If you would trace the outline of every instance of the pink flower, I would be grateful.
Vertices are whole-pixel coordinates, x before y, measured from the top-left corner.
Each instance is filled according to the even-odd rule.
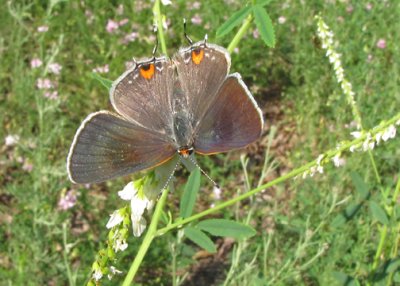
[[[284,16],[280,16],[278,19],[278,23],[280,24],[284,24],[286,22],[286,18]]]
[[[372,10],[373,6],[371,3],[367,3],[365,7],[367,10]]]
[[[129,34],[126,34],[121,41],[123,45],[124,44],[125,45],[136,40],[138,36],[138,33],[137,32],[133,32]]]
[[[259,37],[259,33],[258,29],[254,29],[253,32],[253,37],[256,39],[260,38]]]
[[[33,60],[32,58],[30,65],[31,63],[31,68],[37,68],[41,66],[42,65],[42,61],[38,58],[34,58]]]
[[[202,22],[203,21],[201,17],[197,14],[196,14],[191,18],[191,22],[195,25],[200,25]]]
[[[106,65],[97,67],[92,70],[93,72],[98,73],[108,73],[109,71],[109,66],[107,63]]]
[[[54,100],[58,98],[58,91],[51,91],[53,92],[47,91],[49,92],[45,92],[44,95],[47,98]]]
[[[351,14],[353,12],[354,8],[352,5],[349,5],[349,7],[348,5],[346,9],[347,13]]]
[[[87,19],[86,21],[89,25],[93,23],[94,17],[93,13],[91,13],[93,12],[89,10],[85,10],[85,16]]]
[[[119,21],[119,26],[123,26],[127,24],[129,21],[129,19],[125,18]]]
[[[57,75],[61,73],[60,72],[62,68],[62,66],[60,64],[56,63],[53,63],[49,64],[48,68],[50,73],[57,74]]]
[[[71,208],[76,204],[77,200],[77,196],[76,191],[72,190],[70,190],[63,195],[62,195],[58,203],[58,208],[62,210],[67,210]]]
[[[45,79],[40,78],[38,79],[36,84],[39,89],[49,89],[53,87],[54,86],[50,79],[44,78]]]
[[[37,29],[38,32],[43,33],[48,31],[49,27],[46,25],[42,25],[44,26],[39,26]]]
[[[33,168],[33,165],[30,163],[26,161],[24,161],[24,163],[22,167],[23,170],[29,172],[31,172]]]
[[[381,49],[385,49],[386,47],[386,41],[383,39],[379,39],[376,45],[377,47],[377,48]]]
[[[196,2],[190,3],[188,0],[187,5],[187,9],[191,10],[195,10],[200,8],[201,7],[201,3],[198,1],[194,1]]]
[[[108,33],[114,33],[119,27],[119,23],[114,21],[110,19],[109,19],[106,26],[106,29]]]

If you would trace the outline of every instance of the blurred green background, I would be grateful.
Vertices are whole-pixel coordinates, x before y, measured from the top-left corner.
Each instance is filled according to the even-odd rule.
[[[150,57],[154,45],[152,1],[12,1],[0,0],[0,285],[81,285],[90,277],[91,265],[107,237],[105,225],[111,212],[123,205],[116,194],[131,178],[124,178],[97,185],[71,185],[66,175],[65,160],[76,129],[90,112],[111,108],[107,90],[92,78],[93,71],[113,81],[125,70],[132,58]],[[266,125],[262,138],[245,150],[198,158],[199,163],[223,189],[220,199],[213,193],[212,186],[204,177],[196,210],[200,211],[246,190],[243,155],[248,157],[247,170],[251,186],[256,186],[269,145],[267,164],[270,168],[264,182],[270,181],[315,158],[341,141],[351,139],[350,132],[355,130],[351,111],[316,35],[315,15],[321,15],[334,32],[347,78],[352,84],[365,129],[369,129],[399,112],[400,102],[399,82],[400,1],[371,1],[324,0],[303,1],[270,1],[266,7],[274,25],[277,43],[274,49],[264,46],[254,25],[232,54],[232,72],[239,72],[250,88],[263,111]],[[214,238],[219,250],[217,255],[206,255],[190,242],[178,243],[174,232],[154,242],[136,278],[137,285],[172,285],[172,258],[176,258],[176,276],[181,278],[181,285],[355,285],[400,283],[399,262],[400,225],[398,217],[391,216],[379,266],[373,271],[372,263],[380,241],[382,224],[371,209],[371,203],[383,206],[390,198],[399,177],[400,141],[396,138],[372,150],[382,182],[378,185],[367,153],[358,152],[344,156],[345,164],[342,168],[328,167],[323,174],[307,179],[289,180],[215,216],[248,220],[259,233],[248,241],[236,242]],[[245,5],[246,1],[172,1],[171,5],[160,7],[165,15],[165,33],[169,56],[184,44],[182,17],[188,20],[188,32],[195,42],[208,34],[209,41],[227,47],[237,29],[222,38],[215,38],[216,31],[233,13]],[[128,249],[119,256],[118,269],[127,271],[141,241],[132,237]],[[174,214],[178,212],[180,187],[187,179],[187,172],[182,170],[178,173],[177,190],[170,195],[168,209]],[[122,276],[110,281],[104,279],[104,285],[116,285]],[[400,212],[398,204],[393,206],[397,216]]]

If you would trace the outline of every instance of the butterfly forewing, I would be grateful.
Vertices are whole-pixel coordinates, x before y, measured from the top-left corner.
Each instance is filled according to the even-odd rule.
[[[262,113],[248,89],[241,79],[240,75],[236,73],[228,76],[219,90],[215,99],[200,123],[198,128],[195,132],[194,147],[195,151],[202,154],[210,154],[229,151],[233,149],[242,148],[253,142],[259,138],[261,134],[263,126],[263,122]]]
[[[213,101],[219,88],[222,84],[229,71],[230,65],[230,58],[228,52],[222,47],[206,43],[204,41],[195,44],[190,47],[180,49],[178,53],[174,56],[173,60],[176,66],[179,85],[182,90],[182,94],[186,97],[190,119],[195,128]]]
[[[110,99],[113,106],[116,111],[125,118],[153,131],[171,135],[172,130],[171,105],[171,99],[173,91],[175,74],[175,67],[169,59],[163,58],[150,59],[139,62],[114,82],[110,92]]]
[[[176,151],[171,145],[168,137],[162,136],[156,132],[152,132],[123,118],[106,111],[102,111],[89,115],[84,121],[76,134],[69,153],[67,161],[67,167],[70,180],[76,183],[96,183],[156,166],[164,162],[172,157]]]

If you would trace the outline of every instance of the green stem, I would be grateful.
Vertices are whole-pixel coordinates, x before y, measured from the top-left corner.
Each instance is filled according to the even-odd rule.
[[[165,39],[163,31],[162,19],[163,15],[161,13],[160,4],[160,0],[156,0],[153,7],[153,13],[155,21],[156,27],[157,25],[158,37],[159,41],[161,45],[162,54],[167,55],[167,51]]]
[[[75,282],[72,276],[71,268],[70,268],[68,259],[68,255],[69,251],[67,243],[67,234],[66,223],[63,223],[62,227],[63,233],[63,243],[64,247],[63,256],[64,262],[66,267],[69,284],[70,286],[74,286],[75,284]]]
[[[317,165],[317,160],[314,160],[290,172],[289,173],[270,182],[254,189],[237,197],[220,204],[214,207],[194,215],[190,217],[168,225],[166,227],[162,228],[157,231],[156,236],[160,236],[173,229],[182,227],[184,225],[218,211],[234,204],[242,200],[246,199],[255,194],[282,182],[295,177],[304,173],[304,172]],[[368,132],[366,132],[358,138],[352,141],[342,145],[340,148],[330,150],[323,154],[325,160],[330,160],[336,155],[348,150],[351,146],[359,144],[362,142],[364,142],[367,137],[367,133],[373,136],[385,129],[389,126],[396,123],[400,118],[400,113],[394,117]]]
[[[233,51],[238,45],[240,41],[243,37],[249,28],[252,22],[253,18],[254,17],[250,14],[244,21],[242,25],[238,31],[235,36],[232,40],[227,49],[229,53],[232,53]]]
[[[381,179],[377,168],[373,154],[372,154],[371,150],[368,150],[368,152],[370,159],[375,175],[375,176],[377,180],[378,184],[381,184]]]
[[[156,236],[157,228],[158,223],[161,217],[162,211],[165,204],[168,192],[168,188],[163,191],[163,192],[157,204],[148,230],[139,249],[139,250],[122,285],[125,286],[129,286],[133,280],[143,260],[143,259],[153,240]]]
[[[386,225],[385,224],[381,230],[380,239],[376,253],[374,259],[372,267],[373,274],[376,270],[378,266],[383,250],[385,244],[388,231],[388,226]],[[393,214],[393,211],[400,193],[400,176],[399,178],[396,185],[395,191],[392,198],[391,202],[391,206],[389,207],[387,212],[390,219]],[[392,257],[395,258],[396,256]]]

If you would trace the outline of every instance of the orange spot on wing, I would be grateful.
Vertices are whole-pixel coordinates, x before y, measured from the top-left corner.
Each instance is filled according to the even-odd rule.
[[[200,48],[196,49],[191,52],[191,56],[192,60],[196,65],[200,64],[204,57],[204,49]]]
[[[141,66],[139,71],[141,76],[144,78],[149,80],[150,79],[154,76],[155,70],[154,64],[148,64]]]

